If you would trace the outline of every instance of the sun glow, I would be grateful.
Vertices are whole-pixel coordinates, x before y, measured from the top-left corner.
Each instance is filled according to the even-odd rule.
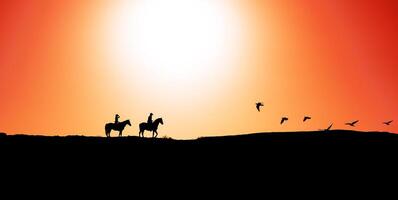
[[[141,0],[137,1],[125,1],[114,8],[108,20],[107,34],[110,59],[117,65],[121,73],[129,76],[128,80],[133,80],[138,84],[139,79],[131,79],[132,74],[137,77],[149,79],[150,83],[163,86],[184,87],[188,84],[201,85],[212,84],[216,81],[222,81],[222,77],[233,71],[232,66],[238,56],[241,47],[242,33],[238,15],[229,1],[217,0]]]

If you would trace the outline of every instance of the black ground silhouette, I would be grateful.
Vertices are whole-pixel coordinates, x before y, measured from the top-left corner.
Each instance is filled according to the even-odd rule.
[[[192,140],[177,140],[169,138],[140,138],[136,136],[118,137],[109,138],[101,137],[69,136],[62,137],[58,136],[40,136],[18,135],[12,135],[0,134],[0,146],[25,145],[45,145],[54,146],[71,145],[90,146],[101,145],[108,146],[106,145],[129,147],[133,148],[137,146],[148,145],[187,145],[191,146],[204,145],[218,145],[222,146],[235,145],[246,145],[260,147],[297,146],[340,146],[344,145],[349,146],[355,146],[362,145],[366,146],[379,145],[396,145],[398,148],[398,134],[383,132],[362,132],[343,130],[332,130],[328,131],[298,132],[258,133],[239,135],[212,137],[203,137]]]
[[[55,137],[16,135],[0,135],[0,158],[4,166],[12,166],[12,169],[21,169],[17,172],[24,172],[28,165],[30,172],[54,170],[54,174],[71,171],[84,177],[91,170],[97,170],[95,177],[101,179],[105,176],[122,177],[129,173],[133,176],[130,180],[135,180],[135,175],[159,174],[172,171],[172,176],[185,170],[184,176],[197,173],[198,169],[212,172],[214,176],[224,173],[234,178],[237,173],[247,174],[255,169],[266,174],[267,180],[275,171],[265,170],[269,167],[280,169],[285,173],[304,165],[307,171],[319,170],[333,175],[334,170],[325,170],[325,166],[347,167],[351,163],[364,163],[354,169],[355,170],[373,163],[379,165],[395,161],[398,148],[398,135],[384,132],[361,132],[338,130],[328,131],[279,133],[257,133],[233,136],[213,137],[204,137],[192,140],[179,140],[160,138],[140,138],[136,136],[105,138],[107,137],[91,137],[77,136]],[[143,169],[150,169],[151,173],[141,173]],[[294,171],[298,174],[307,174],[302,171]],[[118,169],[117,173],[111,172]]]

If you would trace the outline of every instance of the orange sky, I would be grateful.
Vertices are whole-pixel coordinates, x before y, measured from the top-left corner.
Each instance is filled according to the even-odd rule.
[[[193,138],[206,135],[218,135],[268,131],[315,130],[326,127],[334,121],[335,128],[345,128],[344,123],[348,121],[361,120],[358,130],[372,130],[398,132],[397,124],[387,127],[382,125],[382,121],[397,119],[398,85],[398,12],[398,2],[393,0],[372,1],[368,0],[246,0],[225,1],[223,5],[233,7],[236,19],[240,20],[239,29],[243,34],[238,53],[228,56],[234,63],[226,63],[219,71],[207,70],[195,81],[178,82],[178,74],[155,81],[147,77],[140,76],[145,69],[134,60],[122,67],[108,56],[113,49],[107,47],[104,25],[108,15],[120,1],[107,0],[1,0],[0,5],[0,85],[1,102],[0,130],[9,133],[49,134],[64,135],[69,134],[104,135],[103,125],[113,120],[115,112],[120,114],[122,119],[130,118],[134,125],[126,130],[127,135],[137,135],[137,124],[146,120],[148,113],[153,112],[156,117],[163,117],[166,124],[159,129],[160,136],[166,135],[176,138]],[[263,101],[265,106],[260,114],[256,111],[254,105],[255,101]],[[281,116],[288,116],[291,120],[284,126],[279,126]],[[301,123],[303,115],[311,115],[313,120],[305,124]],[[233,41],[228,41],[228,45],[235,45]]]

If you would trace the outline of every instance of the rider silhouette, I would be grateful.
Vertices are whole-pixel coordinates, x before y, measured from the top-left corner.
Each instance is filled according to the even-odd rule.
[[[150,113],[150,114],[147,121],[148,126],[151,127],[153,122],[152,118],[153,114],[154,113]]]
[[[119,119],[120,117],[117,113],[115,116],[115,124],[118,124],[119,123]]]

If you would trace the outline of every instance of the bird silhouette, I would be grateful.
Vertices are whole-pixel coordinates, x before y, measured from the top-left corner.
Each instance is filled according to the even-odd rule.
[[[312,118],[308,116],[305,116],[303,120],[303,122],[306,122],[307,120],[311,120]]]
[[[327,129],[324,130],[326,131],[330,131],[333,126],[333,122]]]
[[[348,126],[356,127],[354,126],[360,121],[358,120],[350,123],[346,123],[347,127]]]
[[[382,123],[386,125],[389,126],[390,126],[393,121],[393,120],[390,121]]]
[[[290,120],[286,117],[283,117],[280,123],[282,125],[284,122]]]
[[[259,103],[256,103],[256,107],[259,113],[261,111],[261,107],[265,105],[261,102],[257,102]]]
[[[319,131],[330,131],[333,126],[333,122],[327,129],[319,129]]]

